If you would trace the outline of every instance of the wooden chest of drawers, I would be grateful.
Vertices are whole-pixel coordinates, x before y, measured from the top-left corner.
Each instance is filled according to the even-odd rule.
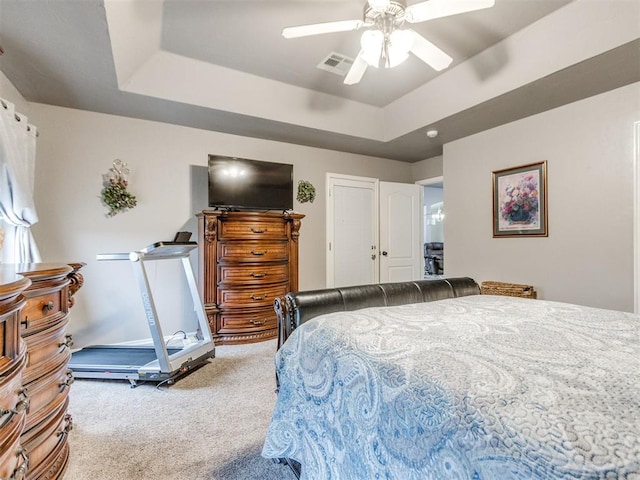
[[[199,287],[215,344],[249,343],[274,338],[277,334],[277,324],[273,306],[274,298],[298,289],[298,240],[301,221],[304,215],[291,213],[204,211],[198,215],[199,273]]]
[[[68,455],[68,448],[63,457],[59,458],[60,453],[42,446],[61,441],[66,444],[66,437],[61,429],[56,429],[52,424],[58,421],[56,417],[65,415],[68,388],[64,388],[67,377],[67,364],[70,357],[70,349],[64,339],[65,332],[68,321],[69,301],[69,275],[73,270],[70,266],[62,264],[19,264],[18,271],[31,280],[32,284],[24,294],[27,301],[21,313],[21,335],[27,345],[27,362],[23,376],[23,385],[26,390],[30,400],[25,427],[21,437],[21,443],[29,458],[29,466],[25,479],[52,478],[60,478],[66,466]]]
[[[84,264],[59,264],[38,263],[14,265],[14,269],[29,280],[31,284],[23,293],[24,305],[18,316],[19,335],[26,346],[26,356],[21,382],[28,406],[20,435],[21,454],[28,459],[28,468],[23,473],[26,480],[47,480],[62,479],[67,465],[69,454],[67,435],[72,425],[70,416],[67,412],[69,388],[73,380],[73,375],[67,367],[71,354],[72,341],[66,330],[69,320],[68,314],[73,301],[73,294],[82,284],[82,275],[77,272]]]
[[[20,312],[26,303],[22,293],[31,283],[28,279],[16,274],[14,269],[0,266],[0,478],[22,478],[28,467],[28,459],[21,442],[21,437],[26,421],[26,411],[29,405],[25,390],[22,384],[22,378],[26,362],[26,343],[21,339],[19,331]]]

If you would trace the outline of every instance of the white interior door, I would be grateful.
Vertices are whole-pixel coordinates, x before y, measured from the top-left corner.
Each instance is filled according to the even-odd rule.
[[[334,287],[378,283],[379,277],[377,254],[378,236],[378,179],[342,175],[327,173],[328,195],[327,218],[327,287]]]
[[[380,282],[398,282],[422,279],[423,256],[422,251],[422,230],[421,225],[422,187],[414,184],[380,182],[379,186],[380,206]]]

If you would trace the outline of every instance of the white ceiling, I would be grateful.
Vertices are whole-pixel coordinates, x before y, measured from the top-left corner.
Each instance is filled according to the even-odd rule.
[[[632,15],[640,14],[637,0],[499,0],[493,8],[425,22],[412,27],[455,58],[450,68],[439,74],[413,56],[396,69],[368,69],[361,83],[346,87],[341,76],[315,68],[331,51],[355,58],[359,48],[359,32],[346,32],[286,40],[280,34],[284,26],[361,18],[364,0],[285,1],[149,0],[0,0],[0,45],[6,53],[0,58],[0,69],[29,101],[167,122],[199,128],[384,157],[413,162],[441,153],[442,143],[588,96],[640,80],[638,49],[640,23]],[[437,128],[441,135],[432,141],[423,134],[427,128]]]

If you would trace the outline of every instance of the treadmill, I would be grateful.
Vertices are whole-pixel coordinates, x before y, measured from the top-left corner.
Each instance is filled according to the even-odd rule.
[[[120,379],[129,380],[132,388],[136,387],[138,381],[146,381],[172,384],[183,375],[207,362],[209,358],[215,358],[215,349],[204,309],[199,295],[195,278],[189,258],[191,250],[197,247],[197,242],[189,242],[190,232],[179,232],[173,242],[157,242],[141,250],[128,253],[115,253],[97,254],[97,260],[114,261],[130,260],[134,270],[152,339],[154,345],[96,345],[83,348],[73,353],[68,366],[72,371],[75,378],[106,379]],[[166,346],[161,326],[153,299],[144,262],[181,259],[193,302],[198,324],[195,342],[180,348],[171,348]]]

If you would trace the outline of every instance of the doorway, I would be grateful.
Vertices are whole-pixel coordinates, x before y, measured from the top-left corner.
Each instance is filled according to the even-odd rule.
[[[444,210],[444,186],[443,177],[441,176],[415,182],[423,187],[423,201],[422,210],[423,224],[424,278],[429,279],[441,278],[444,274],[444,221],[445,217]]]

